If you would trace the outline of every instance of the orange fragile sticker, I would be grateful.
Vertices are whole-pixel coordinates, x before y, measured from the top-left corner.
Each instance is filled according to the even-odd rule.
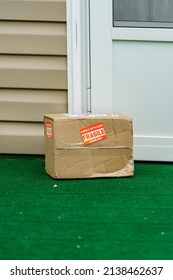
[[[98,141],[100,141],[106,138],[107,138],[106,132],[105,131],[104,126],[102,122],[100,122],[98,123],[93,125],[80,129],[80,131],[84,145],[88,145]]]
[[[52,139],[52,122],[46,122],[45,127],[46,131],[46,135],[48,139]]]

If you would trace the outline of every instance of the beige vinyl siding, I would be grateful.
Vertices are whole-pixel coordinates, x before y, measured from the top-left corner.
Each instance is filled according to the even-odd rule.
[[[19,90],[13,89],[0,89],[0,119],[4,121],[12,121],[10,120],[16,121],[39,122],[43,122],[43,117],[46,111],[50,111],[59,113],[66,112],[67,108],[67,104],[66,95],[64,91],[52,90],[29,90],[23,89]]]
[[[5,153],[26,154],[42,154],[43,152],[44,143],[43,130],[43,125],[40,123],[32,124],[34,123],[14,122],[0,122],[0,130],[1,134],[0,139],[0,145],[1,153]]]
[[[61,22],[65,22],[66,20],[66,1],[64,0],[13,0],[9,1],[3,0],[4,1],[0,1],[0,18],[3,20],[12,20],[33,21],[48,21],[53,22],[51,21],[57,22],[57,21]]]
[[[67,55],[66,38],[66,23],[57,23],[23,22],[18,22],[14,21],[12,22],[4,21],[0,21],[0,53],[11,54],[24,54],[55,55]]]
[[[66,0],[44,0],[0,1],[0,99],[0,153],[5,153],[44,154],[44,131],[43,118],[45,113],[67,113],[67,65],[66,10]]]
[[[66,57],[50,56],[34,56],[4,55],[0,55],[0,83],[1,87],[6,88],[23,88],[46,89],[62,89],[67,90],[67,80]]]

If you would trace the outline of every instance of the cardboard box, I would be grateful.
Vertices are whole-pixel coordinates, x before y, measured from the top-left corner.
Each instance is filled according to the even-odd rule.
[[[50,114],[45,116],[45,156],[46,172],[54,178],[62,179],[73,178],[113,177],[132,176],[134,168],[133,165],[133,130],[132,119],[126,116],[119,114],[72,115],[68,114]]]

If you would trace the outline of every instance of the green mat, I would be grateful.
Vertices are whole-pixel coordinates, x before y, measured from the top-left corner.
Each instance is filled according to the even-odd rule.
[[[167,163],[135,163],[135,176],[131,178],[120,178],[73,180],[54,180],[44,172],[44,157],[34,156],[0,155],[0,259],[42,260],[88,260],[109,260],[132,260],[159,259],[168,260],[173,259],[173,164]]]

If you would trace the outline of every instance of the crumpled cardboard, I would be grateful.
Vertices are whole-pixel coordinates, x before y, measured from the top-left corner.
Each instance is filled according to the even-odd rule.
[[[132,119],[121,114],[84,114],[80,115],[62,114],[47,114],[45,117],[45,167],[48,174],[54,178],[60,179],[81,178],[112,177],[120,177],[131,176],[134,174],[133,151],[133,126]]]

